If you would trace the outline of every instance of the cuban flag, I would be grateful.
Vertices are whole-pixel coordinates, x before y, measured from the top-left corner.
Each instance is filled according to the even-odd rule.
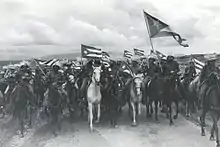
[[[145,55],[144,50],[134,48],[134,54],[138,56],[144,56]]]
[[[132,58],[133,54],[129,51],[128,50],[124,50],[124,57],[127,58]]]
[[[111,66],[110,65],[109,62],[110,64],[110,55],[106,52],[103,51],[102,54],[102,63],[107,67]]]
[[[82,43],[81,48],[81,54],[82,58],[102,58],[102,50],[101,49],[90,46],[84,45]]]

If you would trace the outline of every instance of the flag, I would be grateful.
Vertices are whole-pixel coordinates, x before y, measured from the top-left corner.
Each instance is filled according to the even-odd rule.
[[[102,63],[107,67],[111,66],[110,65],[110,55],[106,52],[102,51]]]
[[[202,62],[194,58],[193,57],[192,61],[194,64],[198,74],[199,71],[200,73],[205,64]]]
[[[124,50],[124,57],[128,58],[132,58],[133,54],[129,51],[128,50]]]
[[[159,58],[163,58],[167,56],[165,55],[159,51],[155,50],[153,50],[151,51],[155,53],[154,54],[158,56]]]
[[[82,58],[101,58],[102,56],[102,50],[97,48],[85,45],[82,44],[81,47],[81,54]]]
[[[163,22],[157,18],[151,15],[144,11],[143,10],[145,21],[147,25],[149,33],[149,37],[152,38],[165,37],[172,36],[181,46],[185,47],[189,47],[189,45],[182,42],[186,41],[187,40],[183,38],[177,33],[172,30],[171,29],[169,25]]]
[[[57,59],[43,60],[36,59],[33,59],[40,65],[52,66],[60,60]]]
[[[144,56],[145,54],[144,55],[144,50],[134,48],[134,54],[138,56]]]

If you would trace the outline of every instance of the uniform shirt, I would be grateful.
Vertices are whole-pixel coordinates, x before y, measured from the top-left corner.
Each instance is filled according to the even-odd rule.
[[[153,63],[152,62],[149,66],[148,71],[148,75],[151,77],[156,75],[154,74],[159,74],[161,72],[160,67]]]
[[[171,61],[173,62],[167,62],[164,67],[164,71],[163,71],[165,75],[167,75],[171,74],[172,70],[174,73],[178,73],[180,71],[179,66],[179,64],[175,61]]]
[[[185,70],[184,76],[188,76],[191,77],[195,76],[196,72],[195,66],[191,65],[189,67],[188,65],[185,69]]]
[[[58,85],[56,86],[61,86],[62,82],[63,84],[64,79],[62,73],[60,71],[56,72],[55,71],[51,71],[49,74],[49,77],[50,83],[54,84],[55,83]]]

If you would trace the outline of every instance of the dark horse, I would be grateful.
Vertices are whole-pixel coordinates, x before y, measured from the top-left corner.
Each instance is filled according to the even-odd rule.
[[[102,102],[103,104],[110,116],[110,122],[111,126],[116,127],[117,125],[117,120],[119,116],[120,110],[120,108],[126,104],[126,103],[123,97],[124,97],[123,92],[123,85],[119,79],[118,74],[118,68],[116,63],[112,63],[111,65],[110,71],[104,72],[104,78],[102,94]]]
[[[156,77],[152,77],[149,81],[150,82],[145,83],[145,96],[144,94],[146,101],[146,113],[147,117],[151,117],[153,112],[153,104],[154,102],[155,118],[157,122],[158,120],[158,108],[159,104],[162,99],[163,91],[163,78],[159,76],[154,76]]]
[[[50,124],[51,122],[53,134],[56,135],[57,135],[56,131],[58,130],[56,129],[61,130],[61,123],[62,107],[62,96],[61,94],[55,86],[51,85],[49,85],[48,90],[48,100],[47,98],[48,106],[47,104],[49,112],[51,119]]]
[[[37,102],[39,107],[41,107],[43,104],[44,98],[44,94],[46,90],[45,83],[43,80],[42,76],[39,75],[41,74],[36,72],[36,74],[33,81],[34,92],[36,96],[38,102]]]
[[[201,123],[201,135],[204,136],[205,136],[205,117],[207,112],[210,112],[211,117],[213,121],[213,125],[212,126],[210,140],[214,140],[214,134],[215,132],[216,138],[217,147],[220,147],[219,137],[218,130],[218,121],[220,117],[220,98],[219,100],[220,95],[219,78],[217,74],[213,72],[208,77],[205,82],[203,82],[200,88],[199,93],[199,99],[201,100],[201,104],[202,106],[200,119]],[[206,88],[207,90],[205,91],[204,89]]]
[[[20,125],[21,136],[24,137],[24,122],[26,115],[27,111],[29,111],[29,125],[31,125],[31,120],[32,122],[31,115],[31,111],[30,106],[34,104],[34,95],[32,87],[26,83],[20,82],[15,88],[10,95],[10,105],[12,108],[13,113],[18,120]]]
[[[172,74],[168,75],[164,77],[165,78],[163,84],[163,96],[162,101],[165,106],[167,106],[168,110],[166,113],[168,118],[169,118],[170,122],[170,125],[174,124],[173,123],[173,118],[177,120],[179,111],[179,105],[178,105],[180,98],[180,96],[178,92],[178,75]],[[174,102],[176,106],[176,115],[175,113],[174,118],[172,115],[172,103]]]

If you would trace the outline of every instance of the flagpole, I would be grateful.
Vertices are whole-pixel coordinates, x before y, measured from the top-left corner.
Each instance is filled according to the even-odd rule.
[[[146,21],[146,17],[144,17],[145,19],[147,29],[148,33],[151,46],[152,50],[155,51],[154,48],[151,36],[150,31],[149,25],[147,19]],[[145,11],[143,9],[143,13],[145,13]]]

